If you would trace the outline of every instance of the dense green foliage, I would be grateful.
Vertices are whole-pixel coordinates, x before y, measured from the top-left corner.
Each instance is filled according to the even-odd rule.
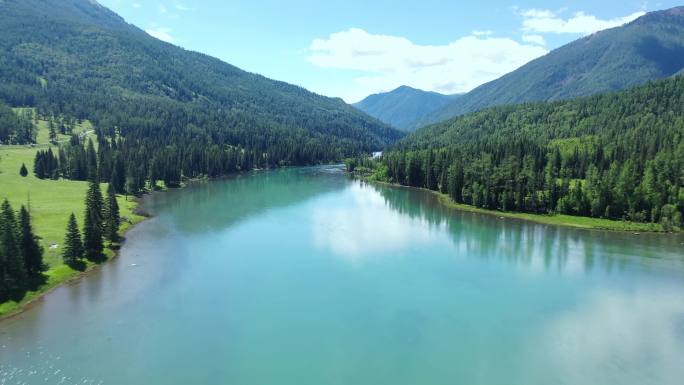
[[[602,92],[626,89],[653,80],[666,78],[684,69],[684,6],[673,9],[650,13],[627,25],[593,34],[562,47],[496,80],[481,86],[427,117],[422,124],[434,123],[492,106],[541,101],[555,101],[596,94]]]
[[[371,95],[359,102],[354,104],[355,107],[382,121],[391,125],[403,131],[414,131],[421,120],[429,114],[447,105],[462,95],[445,95],[434,92],[428,92],[406,86],[402,86],[390,92]]]
[[[19,299],[29,290],[34,289],[45,281],[43,273],[47,268],[43,261],[43,250],[34,234],[29,211],[23,205],[19,212],[19,219],[9,203],[6,199],[0,207],[0,303],[10,299]]]
[[[17,114],[9,107],[1,102],[0,103],[0,144],[17,144],[34,143],[36,138],[36,131],[31,121],[30,116],[23,114]]]
[[[120,212],[113,184],[109,184],[107,190],[107,199],[105,208],[104,223],[104,237],[112,243],[119,241],[119,235],[118,235],[120,224]]]
[[[43,259],[43,249],[39,242],[39,238],[35,235],[32,227],[30,214],[26,207],[22,205],[19,212],[19,232],[20,248],[26,271],[28,277],[41,277],[43,272],[45,272],[48,268]]]
[[[80,269],[84,266],[83,257],[84,253],[80,230],[79,230],[77,221],[74,213],[71,213],[69,218],[64,242],[64,246],[62,256],[64,263],[74,269]]]
[[[136,189],[160,179],[178,183],[181,176],[220,175],[231,171],[291,164],[296,165],[332,161],[382,148],[400,137],[399,132],[337,99],[320,96],[298,87],[246,72],[216,59],[156,40],[95,2],[84,0],[8,0],[0,2],[0,76],[0,99],[14,106],[35,106],[40,117],[55,120],[89,119],[96,129],[99,140],[110,145],[98,148],[106,160],[119,168],[117,176]],[[71,156],[69,173],[77,173],[83,170],[77,156]],[[100,176],[105,182],[112,178],[111,173],[103,172]],[[51,170],[44,177],[52,177]]]
[[[375,176],[380,179],[448,193],[455,201],[489,209],[543,213],[555,213],[661,223],[667,229],[681,226],[684,213],[684,77],[676,77],[626,91],[554,103],[496,107],[422,129],[401,141],[375,165],[364,165],[375,168]]]
[[[52,178],[53,179],[58,179],[60,175],[60,170],[58,158],[53,154],[52,148],[48,148],[48,150],[38,150],[35,157],[34,164],[34,169],[33,171],[35,176],[40,179]]]
[[[85,206],[83,236],[84,254],[86,259],[92,262],[102,262],[104,256],[103,252],[104,248],[103,236],[104,224],[105,222],[103,217],[104,209],[104,202],[102,196],[99,182],[91,181],[89,185],[85,200]]]
[[[91,175],[85,200],[83,239],[79,231],[75,215],[72,213],[69,218],[65,238],[65,246],[62,256],[64,263],[76,270],[86,267],[83,258],[91,262],[99,263],[105,261],[104,246],[104,239],[109,240],[111,244],[119,241],[118,233],[120,225],[119,207],[116,198],[113,185],[109,185],[107,191],[107,201],[103,199],[99,182],[96,182],[97,169]]]

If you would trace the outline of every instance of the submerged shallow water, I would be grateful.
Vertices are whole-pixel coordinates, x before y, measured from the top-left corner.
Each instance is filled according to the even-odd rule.
[[[77,283],[57,289],[26,313],[0,323],[0,384],[227,384],[250,385],[281,384],[303,385],[364,384],[372,385],[495,384],[681,384],[684,373],[684,237],[634,234],[574,230],[445,209],[434,196],[423,191],[370,185],[346,178],[339,169],[322,167],[254,173],[219,181],[195,184],[186,189],[151,195],[144,204],[156,216],[130,231],[120,257]]]

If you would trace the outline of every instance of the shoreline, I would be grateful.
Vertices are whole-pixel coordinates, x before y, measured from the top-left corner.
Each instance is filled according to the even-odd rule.
[[[374,180],[352,173],[347,173],[353,177],[366,182],[396,188],[406,188],[424,191],[432,194],[436,196],[440,204],[449,209],[463,212],[476,213],[504,219],[512,219],[540,224],[595,231],[604,231],[626,233],[633,233],[637,235],[641,233],[658,234],[680,234],[684,233],[683,231],[668,232],[663,230],[660,224],[631,222],[613,220],[609,219],[567,215],[559,214],[549,215],[518,212],[507,212],[480,208],[465,204],[455,202],[446,194],[440,192],[427,189]]]
[[[549,215],[500,211],[484,209],[454,202],[448,195],[437,191],[369,179],[365,177],[351,173],[346,173],[354,178],[365,182],[393,188],[404,188],[424,191],[434,195],[445,208],[462,212],[476,213],[504,219],[512,219],[540,224],[596,231],[605,231],[627,233],[682,234],[682,231],[676,232],[665,232],[658,224],[626,222],[604,219],[564,215]],[[105,262],[98,264],[90,264],[85,271],[80,272],[63,265],[58,266],[50,270],[53,274],[43,287],[34,292],[28,292],[25,299],[12,305],[6,312],[0,315],[0,322],[20,315],[35,305],[54,290],[64,285],[73,284],[112,261],[119,257],[121,247],[126,241],[125,234],[139,224],[152,217],[147,211],[142,209],[141,202],[145,196],[153,194],[166,192],[167,189],[149,191],[138,197],[134,197],[131,211],[135,216],[123,224],[120,230],[122,241],[114,248],[106,248],[104,253],[111,253]],[[242,174],[261,170],[244,171],[215,178],[196,178],[185,181],[178,189],[182,189],[193,183],[223,179],[232,177]],[[50,278],[55,276],[55,280],[50,283]]]
[[[47,271],[53,274],[48,276],[48,280],[39,290],[27,292],[25,297],[19,302],[8,301],[0,305],[0,312],[3,306],[9,307],[4,313],[0,313],[0,322],[19,316],[36,304],[53,291],[62,286],[76,283],[88,275],[101,268],[108,263],[118,258],[121,247],[126,241],[125,235],[137,225],[152,217],[150,213],[142,208],[141,202],[145,197],[154,194],[167,192],[169,187],[147,191],[139,196],[132,197],[132,204],[130,208],[133,217],[122,224],[119,231],[122,241],[118,243],[116,248],[105,247],[106,260],[99,264],[89,263],[85,271],[74,270],[65,265],[60,265]],[[222,176],[212,178],[202,177],[193,178],[183,181],[179,187],[173,189],[183,189],[192,184],[224,179],[238,176],[246,173],[264,171],[258,168],[250,171],[241,171]],[[54,277],[54,282],[49,280]]]
[[[60,265],[47,271],[48,279],[44,286],[35,291],[27,292],[26,297],[19,302],[9,301],[2,305],[9,303],[8,308],[5,313],[0,314],[0,322],[16,317],[27,311],[37,304],[46,296],[58,288],[67,285],[76,283],[88,275],[101,268],[110,262],[118,258],[121,247],[126,241],[125,234],[139,224],[152,217],[140,209],[141,199],[150,192],[133,198],[131,211],[135,216],[122,224],[119,233],[121,240],[114,248],[110,247],[106,247],[104,252],[107,257],[105,261],[99,264],[88,263],[87,268],[83,271],[74,270],[65,265]],[[49,280],[54,277],[54,282]],[[52,275],[48,274],[52,271]]]

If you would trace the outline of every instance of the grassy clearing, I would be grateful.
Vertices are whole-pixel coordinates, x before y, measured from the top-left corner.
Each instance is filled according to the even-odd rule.
[[[439,196],[439,202],[450,208],[463,211],[474,212],[508,218],[513,218],[535,222],[544,224],[566,226],[577,228],[603,230],[641,232],[662,232],[663,228],[660,224],[646,223],[639,223],[596,218],[574,216],[557,214],[553,215],[548,215],[524,213],[494,211],[454,202],[448,195],[436,192],[432,192]]]
[[[513,212],[506,212],[484,209],[464,204],[456,203],[446,194],[425,189],[422,189],[438,196],[439,202],[449,208],[456,210],[478,213],[507,218],[512,218],[544,224],[563,226],[586,229],[637,232],[664,232],[663,228],[660,224],[646,223],[639,223],[596,218],[574,216],[557,214],[551,215],[536,214]],[[396,185],[368,178],[361,178],[374,183],[391,186],[396,186]]]
[[[54,287],[81,274],[63,265],[60,255],[68,218],[71,212],[75,213],[80,225],[83,226],[84,199],[87,188],[87,182],[63,180],[41,180],[36,178],[31,171],[33,167],[33,162],[37,148],[46,148],[50,146],[48,141],[47,122],[39,121],[38,144],[34,146],[0,146],[0,200],[8,199],[16,211],[22,204],[30,205],[31,213],[36,234],[41,238],[41,243],[45,250],[45,260],[51,269],[47,272],[48,282],[39,292],[29,292],[21,303],[7,302],[0,305],[0,316],[11,314],[17,311],[27,303]],[[134,223],[139,222],[143,218],[133,213],[137,203],[130,198],[118,197],[122,217],[128,218],[132,223],[124,223],[121,230],[123,234]],[[29,174],[26,178],[19,175],[19,170],[23,162],[29,170]],[[76,128],[77,132],[83,130],[87,131],[92,128],[87,121]],[[113,252],[107,248],[108,257],[113,256]],[[68,136],[61,136],[58,140],[68,140]],[[106,183],[101,188],[106,191]],[[55,249],[52,245],[58,245]]]

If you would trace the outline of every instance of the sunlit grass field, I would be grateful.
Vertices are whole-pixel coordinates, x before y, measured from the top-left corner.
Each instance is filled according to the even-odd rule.
[[[574,216],[559,214],[548,215],[513,212],[505,212],[483,209],[468,205],[456,203],[447,195],[435,192],[439,197],[440,202],[446,206],[457,210],[475,212],[509,218],[513,218],[551,225],[567,226],[571,227],[588,229],[618,231],[647,232],[662,232],[663,228],[660,224],[650,223],[642,223],[612,220],[608,219]]]
[[[41,243],[45,250],[45,261],[49,264],[48,283],[40,292],[44,291],[79,274],[62,263],[61,250],[69,215],[73,212],[76,216],[81,227],[83,224],[84,202],[88,182],[64,180],[41,180],[32,175],[33,163],[36,151],[40,148],[45,149],[49,147],[47,122],[38,120],[37,145],[7,146],[0,145],[0,200],[8,199],[16,211],[22,204],[30,208],[35,232],[41,239]],[[133,213],[136,203],[133,199],[120,196],[118,198],[122,216],[134,223],[143,219]],[[8,314],[16,310],[20,304],[9,302],[0,305],[0,315]],[[91,127],[87,121],[76,127],[75,132],[90,131]],[[29,175],[23,178],[19,172],[23,162],[29,171]],[[30,300],[40,293],[29,293],[23,302]],[[124,221],[122,228],[122,232],[132,225]],[[68,136],[60,136],[58,140],[68,140]],[[107,184],[102,184],[102,192],[106,191]],[[107,248],[108,257],[114,253]],[[55,152],[58,146],[53,146]]]

